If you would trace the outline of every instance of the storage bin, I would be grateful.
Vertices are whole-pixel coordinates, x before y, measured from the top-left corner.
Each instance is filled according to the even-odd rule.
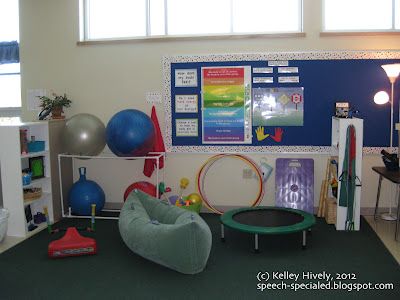
[[[30,201],[35,200],[41,198],[42,194],[42,188],[32,188],[28,189],[24,189],[23,192],[23,197],[24,201]]]
[[[7,231],[8,223],[9,213],[8,209],[2,208],[0,208],[0,243],[3,241],[6,235]]]
[[[28,152],[37,152],[44,151],[45,149],[45,141],[32,141],[28,143]]]

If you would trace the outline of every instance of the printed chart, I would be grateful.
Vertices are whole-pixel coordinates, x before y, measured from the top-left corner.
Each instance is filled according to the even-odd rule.
[[[252,142],[251,129],[251,67],[247,66],[240,66],[236,67],[205,67],[201,69],[202,89],[202,142],[205,144],[210,143],[214,144],[217,143],[244,144]]]

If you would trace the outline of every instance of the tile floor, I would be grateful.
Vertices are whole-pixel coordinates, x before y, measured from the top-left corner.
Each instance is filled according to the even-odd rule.
[[[368,222],[372,228],[373,228],[384,244],[394,257],[400,265],[400,227],[399,230],[398,237],[398,241],[395,240],[395,228],[396,222],[392,221],[388,221],[382,220],[379,216],[376,221],[375,221],[373,216],[365,216],[365,218]]]
[[[377,233],[377,234],[394,257],[400,265],[400,231],[399,234],[399,241],[395,241],[394,237],[395,229],[395,222],[391,221],[386,221],[379,218],[375,222],[373,216],[365,216],[366,219],[371,226]],[[0,245],[0,253],[1,253],[14,246],[24,240],[23,238],[9,237],[7,236],[4,241]]]

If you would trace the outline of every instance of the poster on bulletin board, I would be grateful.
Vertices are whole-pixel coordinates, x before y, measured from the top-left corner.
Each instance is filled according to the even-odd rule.
[[[335,102],[349,102],[356,117],[364,119],[364,153],[379,153],[382,148],[389,146],[390,134],[390,106],[377,106],[373,101],[373,97],[376,92],[382,90],[390,91],[390,85],[387,76],[381,66],[385,64],[400,63],[400,51],[319,51],[315,52],[287,52],[164,56],[163,61],[165,108],[165,144],[168,152],[314,152],[331,153],[331,124]],[[396,80],[394,90],[400,89],[400,80]],[[393,144],[397,146],[398,138],[396,133],[393,137]],[[400,107],[396,101],[394,111]],[[393,122],[399,122],[397,114]]]
[[[253,126],[303,126],[304,107],[303,100],[304,98],[303,87],[298,87],[294,88],[262,88],[254,89],[252,101],[253,105]]]
[[[180,137],[185,137],[192,136],[197,137],[198,135],[198,120],[196,119],[176,119],[176,135]]]
[[[201,69],[202,107],[202,144],[226,143],[239,144],[251,143],[251,118],[250,114],[251,108],[251,69],[248,65],[238,67],[205,67]]]
[[[198,111],[198,96],[196,95],[176,95],[175,98],[175,113],[197,113]]]

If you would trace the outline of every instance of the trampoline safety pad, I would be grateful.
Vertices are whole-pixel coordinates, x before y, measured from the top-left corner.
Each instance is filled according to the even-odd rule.
[[[310,213],[300,210],[290,208],[278,207],[259,206],[257,207],[250,207],[234,209],[226,212],[220,217],[221,225],[221,237],[224,241],[224,226],[237,230],[255,235],[255,249],[258,253],[258,234],[288,234],[303,231],[303,241],[302,245],[304,249],[306,245],[306,231],[312,227],[316,222],[315,217]]]

